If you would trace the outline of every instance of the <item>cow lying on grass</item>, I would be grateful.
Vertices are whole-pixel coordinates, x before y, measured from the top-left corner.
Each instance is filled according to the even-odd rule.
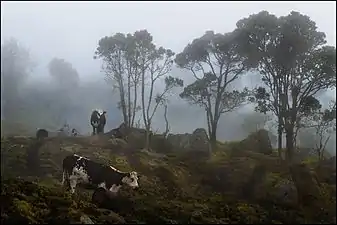
[[[68,156],[64,158],[63,163],[63,176],[62,185],[65,181],[68,187],[74,194],[77,183],[89,184],[95,188],[102,188],[112,193],[116,194],[123,185],[127,185],[134,189],[138,187],[138,177],[137,172],[122,172],[114,168],[114,167],[95,162],[87,158],[74,154]]]

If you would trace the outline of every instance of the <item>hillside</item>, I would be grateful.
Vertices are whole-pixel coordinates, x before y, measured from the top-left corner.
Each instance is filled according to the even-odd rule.
[[[335,222],[335,195],[336,187],[330,176],[335,176],[335,171],[318,169],[317,165],[309,165],[307,173],[297,170],[308,193],[297,194],[296,188],[303,189],[291,180],[290,172],[277,157],[244,150],[242,143],[220,143],[217,149],[210,158],[202,152],[182,152],[172,151],[165,154],[135,149],[126,144],[122,145],[105,137],[94,136],[92,137],[52,137],[40,142],[31,137],[13,137],[3,138],[1,144],[1,214],[2,222],[59,223],[152,223],[156,222],[167,223],[329,223]],[[121,170],[134,170],[140,173],[140,190],[130,191],[127,187],[121,190],[121,195],[102,208],[91,203],[91,191],[79,187],[73,197],[60,186],[62,159],[70,153],[76,153],[98,161],[112,165]],[[313,177],[306,174],[315,174],[317,183],[313,183]],[[314,197],[314,200],[300,198],[299,196]],[[308,168],[302,163],[298,168]],[[319,194],[313,192],[317,189]]]

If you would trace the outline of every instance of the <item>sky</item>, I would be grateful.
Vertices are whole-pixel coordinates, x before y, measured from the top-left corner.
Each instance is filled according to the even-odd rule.
[[[265,10],[278,16],[286,15],[292,10],[300,12],[309,16],[316,22],[319,29],[326,33],[328,44],[336,46],[336,2],[332,1],[306,2],[293,1],[289,2],[235,2],[227,1],[220,2],[211,1],[203,2],[171,1],[155,2],[148,1],[138,2],[132,1],[120,2],[116,1],[112,2],[89,1],[85,2],[78,1],[74,2],[68,1],[1,1],[1,42],[10,37],[15,37],[25,46],[29,48],[32,56],[37,63],[35,76],[45,76],[47,63],[54,57],[63,58],[73,64],[82,78],[95,78],[100,74],[100,62],[93,59],[95,49],[100,38],[118,32],[133,32],[140,29],[147,29],[153,36],[156,44],[169,48],[178,54],[193,39],[200,36],[207,30],[223,33],[228,32],[234,29],[237,21],[254,13]]]

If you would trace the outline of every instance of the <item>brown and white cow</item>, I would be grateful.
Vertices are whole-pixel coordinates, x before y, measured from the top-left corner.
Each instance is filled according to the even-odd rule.
[[[103,188],[108,191],[112,192],[116,194],[123,185],[127,185],[134,189],[139,187],[138,180],[138,176],[136,171],[128,172],[122,172],[113,167],[93,161],[87,158],[75,154],[68,156],[64,158],[63,163],[63,176],[62,185],[65,181],[73,194],[78,183],[88,184],[94,187],[92,188]]]

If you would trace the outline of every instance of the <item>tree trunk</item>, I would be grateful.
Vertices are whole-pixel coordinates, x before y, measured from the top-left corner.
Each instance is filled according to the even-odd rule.
[[[164,112],[165,126],[165,130],[164,134],[165,138],[166,138],[169,132],[169,125],[167,115],[167,109],[168,107],[165,103],[164,108]]]
[[[132,118],[130,123],[130,127],[133,127],[134,125],[135,116],[137,107],[137,83],[139,82],[134,82],[134,99],[133,103]]]
[[[282,158],[282,141],[283,143],[282,138],[283,131],[282,126],[282,120],[281,116],[278,116],[278,155],[280,158],[281,160]]]
[[[217,131],[218,119],[215,118],[213,122],[211,124],[211,130],[209,140],[211,145],[210,152],[209,152],[211,156],[213,150],[216,148],[217,136]]]
[[[145,141],[145,148],[148,150],[150,150],[150,131],[151,133],[150,129],[151,125],[149,123],[146,127],[146,132],[145,136],[146,134]]]
[[[128,74],[128,85],[127,83],[128,91],[128,107],[127,105],[128,109],[128,119],[129,123],[127,124],[129,128],[131,125],[132,112],[131,109],[132,106],[131,101],[131,76],[132,75]]]
[[[287,124],[286,131],[286,157],[287,161],[291,163],[292,159],[293,159],[294,147],[294,126],[290,124]]]
[[[129,123],[127,113],[125,98],[125,93],[123,85],[123,82],[120,82],[119,86],[120,94],[121,105],[123,116],[124,122],[127,127],[129,127]]]

